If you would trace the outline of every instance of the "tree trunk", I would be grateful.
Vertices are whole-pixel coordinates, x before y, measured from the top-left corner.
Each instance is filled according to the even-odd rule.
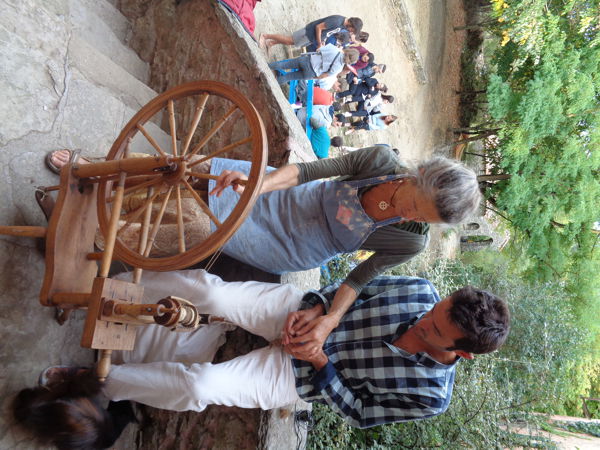
[[[455,91],[457,95],[463,95],[478,94],[487,93],[487,90],[485,89],[481,90],[463,91]]]
[[[477,180],[480,181],[494,181],[510,179],[512,175],[508,174],[497,174],[495,175],[481,175],[477,176]]]
[[[452,144],[457,145],[463,143],[475,141],[483,139],[492,135],[501,129],[490,129],[490,130],[472,137],[467,138],[456,141]]]
[[[472,155],[474,156],[478,156],[485,159],[486,158],[488,158],[488,156],[484,154],[482,154],[471,152],[464,152],[464,154]]]

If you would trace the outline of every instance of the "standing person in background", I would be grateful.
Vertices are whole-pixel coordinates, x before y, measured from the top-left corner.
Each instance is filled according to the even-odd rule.
[[[373,53],[368,51],[367,49],[361,46],[351,47],[358,49],[360,54],[358,61],[352,65],[355,70],[362,69],[366,67],[370,64],[374,64],[375,58]]]
[[[329,155],[329,149],[331,142],[327,129],[332,125],[333,119],[332,108],[328,105],[320,105],[316,104],[313,105],[312,114],[309,120],[312,130],[310,137],[311,146],[316,156],[320,159],[327,158]],[[301,107],[295,111],[298,118],[304,129],[306,130],[306,116],[307,112],[306,107]]]
[[[348,135],[358,130],[381,130],[387,128],[391,124],[397,120],[397,116],[393,115],[386,114],[380,113],[376,113],[378,114],[369,115],[359,122],[355,122],[350,125],[351,128],[346,131],[344,135]],[[345,118],[342,114],[338,114],[337,117],[340,122],[345,122]]]
[[[381,113],[382,111],[381,109],[383,105],[390,104],[394,102],[394,97],[391,95],[386,95],[379,92],[377,94],[368,99],[364,101],[360,101],[357,103],[357,107],[355,111],[349,111],[342,114],[346,117],[367,117],[365,116]]]
[[[350,39],[350,33],[342,31],[330,35],[324,42],[323,45],[332,44],[337,45],[343,48],[349,47]],[[305,47],[306,52],[313,52],[317,51],[317,46],[312,43]]]
[[[373,78],[367,78],[359,82],[359,78],[354,78],[353,81],[348,90],[336,93],[336,98],[342,100],[343,103],[348,102],[357,102],[364,101],[374,96],[379,92],[386,93],[388,89],[386,85]],[[351,96],[351,100],[345,101],[345,98]]]
[[[284,84],[292,80],[300,80],[319,79],[334,76],[341,72],[346,64],[351,64],[357,60],[359,52],[351,48],[343,50],[331,44],[327,44],[314,53],[308,54],[304,54],[296,58],[269,63],[269,67],[274,71],[292,69],[298,70],[276,75],[277,79],[280,84]]]
[[[347,76],[347,81],[349,85],[353,80],[351,79],[355,76],[361,80],[372,77],[379,73],[385,73],[387,66],[384,64],[378,64],[370,63],[365,67],[357,70],[357,74],[349,73]]]
[[[277,44],[294,45],[297,47],[304,47],[310,44],[314,44],[316,51],[323,45],[324,41],[331,35],[345,30],[356,35],[362,30],[362,19],[355,17],[346,18],[340,15],[333,15],[311,22],[299,30],[295,31],[292,35],[272,34],[261,34],[259,38],[259,45],[268,49]]]

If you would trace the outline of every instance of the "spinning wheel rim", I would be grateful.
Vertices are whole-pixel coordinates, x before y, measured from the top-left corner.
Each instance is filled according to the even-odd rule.
[[[254,106],[242,93],[223,83],[214,81],[197,81],[177,86],[154,98],[132,117],[113,144],[107,156],[107,160],[119,159],[128,146],[130,139],[139,133],[138,125],[144,125],[160,111],[167,108],[169,101],[173,101],[194,95],[206,94],[223,98],[236,105],[243,115],[250,131],[251,155],[251,167],[246,186],[233,210],[221,225],[204,241],[191,247],[182,253],[162,257],[144,256],[126,246],[117,237],[114,250],[114,259],[120,260],[137,268],[159,271],[168,271],[188,267],[208,257],[220,248],[235,232],[249,213],[258,196],[266,168],[267,152],[266,134],[263,122]],[[98,199],[98,219],[101,231],[105,236],[108,229],[111,209],[107,201],[107,192],[113,186],[110,181],[99,182]]]

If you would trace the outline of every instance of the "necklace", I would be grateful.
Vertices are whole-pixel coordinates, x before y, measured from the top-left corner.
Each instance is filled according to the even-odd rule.
[[[395,208],[394,199],[395,196],[398,191],[402,185],[403,180],[399,180],[401,181],[398,181],[398,185],[391,196],[389,202],[383,200],[378,203],[378,206],[381,211],[385,211],[386,210],[391,206]]]

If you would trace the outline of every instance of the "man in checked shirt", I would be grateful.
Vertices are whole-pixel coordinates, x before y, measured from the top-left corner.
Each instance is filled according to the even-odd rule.
[[[250,282],[227,283],[202,270],[144,274],[145,301],[152,302],[170,294],[191,300],[201,312],[221,316],[255,334],[265,337],[272,344],[218,365],[210,362],[223,340],[223,333],[230,326],[212,324],[190,333],[174,333],[162,327],[148,326],[138,330],[136,350],[122,354],[113,366],[103,388],[104,394],[112,400],[132,400],[163,409],[203,411],[209,404],[268,409],[284,406],[299,399],[326,404],[353,426],[364,428],[387,423],[432,417],[445,411],[451,399],[456,365],[462,359],[471,359],[475,353],[492,352],[503,344],[509,332],[509,312],[505,302],[492,294],[472,287],[466,287],[441,300],[430,281],[418,278],[380,277],[370,282],[341,318],[338,325],[325,340],[323,346],[314,348],[314,339],[310,335],[312,320],[328,312],[336,287],[331,285],[320,292],[306,293],[291,285]]]

